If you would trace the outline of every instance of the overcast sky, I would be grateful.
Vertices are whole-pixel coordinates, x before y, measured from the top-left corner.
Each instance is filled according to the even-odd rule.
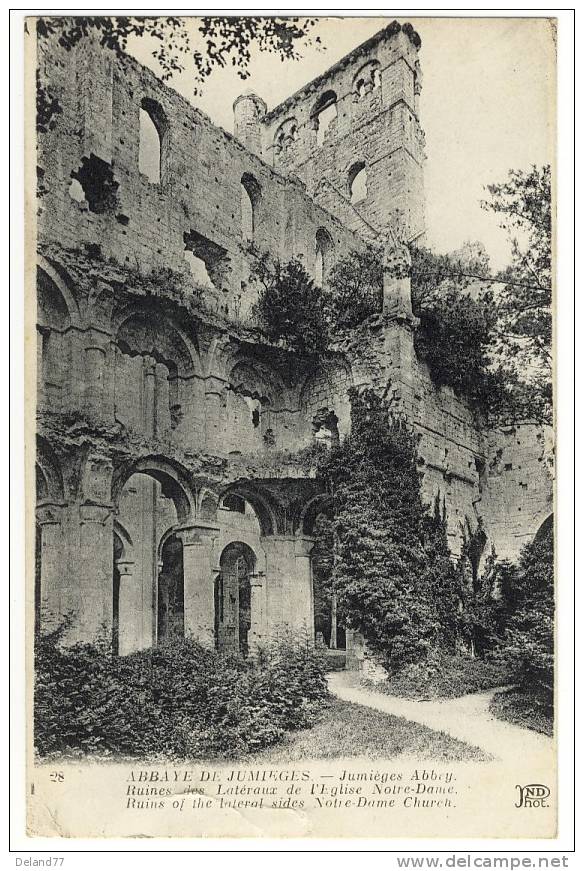
[[[496,218],[479,207],[486,183],[504,180],[509,169],[552,162],[554,145],[555,53],[553,29],[548,19],[489,18],[409,18],[423,40],[420,54],[423,76],[421,122],[426,134],[425,176],[427,244],[441,253],[457,249],[466,239],[483,241],[495,268],[505,266],[510,250],[504,233],[498,229]],[[258,52],[250,64],[251,77],[243,83],[232,69],[218,69],[204,82],[202,96],[193,97],[193,79],[187,70],[169,84],[228,131],[233,131],[232,102],[247,87],[259,94],[270,108],[320,74],[363,41],[390,22],[392,18],[321,18],[312,34],[321,36],[322,48],[306,48],[300,61],[278,62],[273,55]],[[147,44],[135,41],[127,47],[138,59],[156,69]]]

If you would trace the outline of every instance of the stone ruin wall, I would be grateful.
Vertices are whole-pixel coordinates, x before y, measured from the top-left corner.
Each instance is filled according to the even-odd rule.
[[[393,226],[393,203],[410,205],[410,233],[424,222],[420,164],[411,165],[409,122],[402,115],[416,106],[416,63],[410,38],[402,32],[366,51],[380,62],[381,82],[355,100],[350,96],[363,56],[322,79],[336,88],[341,112],[317,153],[311,145],[294,164],[271,166],[205,117],[136,62],[84,44],[71,54],[41,56],[40,65],[63,109],[53,128],[39,138],[39,382],[39,523],[43,528],[44,580],[60,613],[84,602],[86,635],[110,616],[111,542],[116,521],[131,527],[140,512],[134,499],[159,498],[161,528],[178,522],[185,546],[185,577],[190,576],[189,625],[201,638],[209,635],[208,601],[201,603],[197,586],[215,568],[234,521],[218,506],[226,492],[238,492],[255,511],[254,527],[237,533],[258,550],[269,585],[256,589],[263,630],[292,616],[310,622],[307,508],[319,495],[311,475],[284,455],[314,443],[316,417],[333,411],[341,437],[349,431],[348,387],[370,385],[390,399],[420,433],[420,461],[425,499],[445,496],[452,551],[460,550],[461,522],[481,519],[499,555],[513,557],[551,512],[551,475],[544,437],[528,426],[513,433],[484,430],[466,404],[446,388],[437,389],[413,350],[412,321],[391,309],[338,340],[329,355],[314,369],[282,370],[274,349],[251,328],[246,316],[257,292],[247,279],[256,253],[241,236],[240,183],[244,172],[252,175],[261,189],[254,230],[254,245],[284,260],[296,255],[314,272],[317,230],[326,230],[334,244],[334,258],[379,237],[378,229]],[[313,181],[330,176],[365,148],[372,167],[368,200],[360,217],[345,199],[327,200],[328,212],[309,196],[324,202]],[[159,106],[165,120],[160,184],[153,184],[138,172],[139,109],[143,99]],[[208,261],[215,287],[205,287],[198,302],[184,248],[193,241]],[[71,181],[88,162],[104,184],[80,202],[70,195]],[[261,145],[253,114],[246,134],[255,153],[271,141],[277,120],[291,108],[286,104],[267,116]],[[138,472],[156,476],[146,493],[122,494],[123,476]],[[313,89],[294,98],[294,110],[304,114],[303,138],[310,136],[307,113],[315,95]],[[389,132],[403,143],[376,163],[372,158]],[[343,126],[362,112],[363,126],[353,135]],[[85,571],[87,581],[76,587],[74,579]],[[390,177],[387,160],[399,161]],[[142,571],[134,554],[133,572]]]
[[[407,24],[401,29],[394,23],[345,57],[324,74],[297,92],[267,114],[263,122],[263,155],[276,168],[301,178],[314,198],[342,220],[344,224],[372,240],[386,237],[390,227],[399,231],[406,240],[420,238],[424,231],[424,202],[423,181],[424,137],[419,118],[419,97],[421,89],[421,75],[418,58],[419,38]],[[326,129],[322,143],[318,141],[318,107],[326,94],[335,95],[337,114]],[[362,163],[367,173],[367,196],[358,203],[352,205],[350,193],[351,169]],[[288,137],[281,146],[279,132],[292,122],[296,129],[295,139]]]

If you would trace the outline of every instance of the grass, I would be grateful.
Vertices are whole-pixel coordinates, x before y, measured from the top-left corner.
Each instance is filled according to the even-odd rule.
[[[425,664],[406,667],[389,678],[387,682],[371,685],[375,690],[394,696],[419,700],[430,700],[440,698],[452,698],[500,687],[510,683],[509,673],[503,666],[485,661],[481,659],[464,656],[442,656]]]
[[[333,759],[343,757],[365,756],[371,759],[390,759],[406,754],[422,759],[432,759],[444,761],[486,761],[489,757],[480,750],[420,724],[374,710],[364,706],[332,698],[330,705],[325,708],[316,724],[307,729],[289,734],[277,746],[253,756],[254,761],[265,763],[283,763],[309,759]]]
[[[542,704],[535,696],[518,688],[514,688],[494,694],[489,708],[490,712],[499,719],[553,737],[553,707]]]

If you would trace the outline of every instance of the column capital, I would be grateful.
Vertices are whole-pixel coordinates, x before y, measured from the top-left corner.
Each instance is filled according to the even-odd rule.
[[[96,523],[102,525],[106,523],[110,516],[114,513],[112,504],[83,504],[79,506],[79,514],[81,524],[90,523]]]
[[[219,533],[220,529],[218,525],[205,522],[198,522],[194,523],[188,523],[177,529],[175,533],[181,540],[184,546],[202,545],[210,543]]]
[[[295,557],[310,557],[310,555],[315,543],[315,538],[310,536],[303,535],[302,537],[295,537],[294,546]]]
[[[63,504],[54,502],[46,502],[37,506],[35,513],[36,522],[41,526],[52,524],[60,524],[62,519]]]
[[[121,559],[116,561],[116,566],[119,572],[120,578],[125,577],[131,577],[133,573],[135,562],[134,560],[127,560]]]

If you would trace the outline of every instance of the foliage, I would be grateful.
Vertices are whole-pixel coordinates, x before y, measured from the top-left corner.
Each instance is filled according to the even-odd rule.
[[[103,645],[78,644],[69,648],[62,646],[63,627],[37,638],[35,652],[35,744],[40,755],[63,752],[145,755],[162,754],[173,757],[238,756],[268,746],[281,739],[286,731],[310,725],[327,692],[322,664],[309,645],[287,637],[268,645],[254,660],[219,654],[186,640],[121,657],[113,657]]]
[[[375,688],[390,695],[408,698],[424,699],[435,698],[452,698],[503,686],[509,682],[509,673],[504,665],[468,655],[453,655],[438,650],[432,652],[425,662],[407,666],[391,676],[390,680],[381,685],[375,683]]]
[[[489,200],[482,203],[483,207],[500,217],[500,225],[510,235],[512,246],[512,264],[498,277],[506,281],[497,297],[498,326],[496,340],[499,369],[510,386],[510,401],[498,409],[499,417],[552,424],[553,420],[552,361],[552,232],[551,167],[546,165],[542,167],[532,166],[529,171],[511,170],[506,181],[488,186]]]
[[[420,321],[414,336],[414,343],[417,354],[428,366],[432,380],[439,386],[450,386],[457,394],[462,395],[486,412],[496,403],[501,404],[500,396],[504,389],[504,382],[500,376],[492,372],[490,351],[497,319],[492,293],[481,285],[476,288],[470,275],[485,276],[488,272],[488,258],[480,251],[464,261],[455,255],[437,255],[426,249],[413,247],[412,252],[412,310]]]
[[[37,36],[39,52],[53,39],[63,49],[68,52],[84,39],[93,36],[103,48],[112,49],[119,57],[127,52],[129,42],[142,39],[155,45],[152,56],[158,64],[162,80],[167,81],[187,70],[193,79],[195,95],[201,92],[201,86],[216,68],[234,67],[242,81],[250,77],[249,66],[254,45],[260,51],[275,54],[282,61],[300,59],[301,49],[321,43],[320,37],[308,35],[315,25],[316,19],[292,17],[214,16],[190,18],[172,16],[156,17],[112,16],[80,16],[54,16],[37,18]],[[57,114],[63,113],[61,105],[46,83],[39,78],[37,82],[37,130],[42,133],[53,128]]]
[[[502,654],[518,676],[521,688],[540,700],[543,705],[551,707],[553,702],[554,666],[554,551],[553,528],[549,528],[524,547],[507,593],[510,616],[506,626],[506,643]]]
[[[336,330],[355,327],[368,317],[381,311],[383,302],[383,277],[382,258],[379,251],[369,245],[364,251],[353,251],[336,261],[328,277],[324,298],[327,316],[332,327]]]
[[[553,707],[549,704],[542,704],[541,698],[521,689],[514,688],[502,692],[496,693],[490,703],[489,710],[494,716],[505,721],[551,736],[553,735]]]
[[[351,392],[351,431],[341,446],[333,450],[321,464],[319,474],[328,482],[328,491],[334,493],[334,522],[339,549],[333,575],[341,606],[350,626],[360,631],[374,650],[380,653],[391,669],[426,659],[430,650],[438,646],[452,646],[456,633],[457,590],[454,570],[448,557],[443,521],[428,512],[421,501],[415,437],[401,420],[390,417],[386,403],[369,388],[359,393],[354,388]]]
[[[320,513],[316,518],[312,534],[316,540],[311,553],[311,560],[313,579],[315,630],[322,632],[325,637],[329,634],[331,622],[331,601],[334,590],[333,578],[334,558],[334,523],[331,517],[324,513]]]
[[[265,253],[257,259],[251,276],[261,284],[254,313],[269,339],[273,341],[283,340],[289,349],[301,355],[324,354],[328,345],[328,329],[323,310],[322,291],[312,280],[299,260],[292,260],[285,264],[271,258]]]
[[[157,46],[152,53],[160,67],[162,80],[168,80],[188,68],[194,79],[196,94],[200,86],[217,67],[235,66],[239,78],[248,79],[252,48],[277,55],[280,60],[298,60],[301,56],[299,48],[321,43],[320,37],[308,36],[316,22],[314,18],[233,16],[204,16],[196,19],[181,17],[88,16],[60,17],[40,17],[37,22],[37,36],[41,42],[53,34],[64,49],[69,50],[91,34],[96,37],[102,47],[111,49],[120,55],[126,52],[129,40],[136,38],[152,41]]]

